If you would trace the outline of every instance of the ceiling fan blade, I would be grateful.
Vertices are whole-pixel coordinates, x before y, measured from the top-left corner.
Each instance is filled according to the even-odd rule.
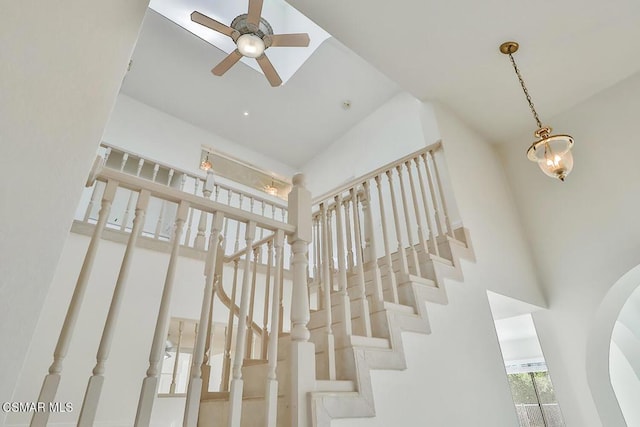
[[[196,11],[191,14],[191,20],[206,27],[223,34],[231,37],[234,30],[232,28]]]
[[[252,24],[257,27],[259,24],[261,16],[263,4],[263,0],[249,0],[249,4],[247,20],[246,19],[247,24]]]
[[[282,81],[272,64],[265,54],[264,54],[256,59],[260,67],[271,85],[271,86],[276,87],[281,85]]]
[[[232,52],[223,60],[210,71],[217,76],[221,76],[225,73],[242,58],[242,55],[237,49]]]
[[[305,47],[309,46],[310,40],[308,33],[298,33],[296,34],[281,34],[273,35],[269,36],[271,40],[271,47]]]

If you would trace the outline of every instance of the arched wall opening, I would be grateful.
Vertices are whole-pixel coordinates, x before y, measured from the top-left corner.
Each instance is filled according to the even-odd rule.
[[[640,264],[627,272],[610,288],[592,320],[587,346],[586,364],[587,370],[587,377],[592,396],[601,419],[602,424],[608,426],[623,426],[628,425],[622,411],[611,382],[610,365],[610,358],[611,344],[614,328],[619,317],[622,309],[636,289],[640,288]]]

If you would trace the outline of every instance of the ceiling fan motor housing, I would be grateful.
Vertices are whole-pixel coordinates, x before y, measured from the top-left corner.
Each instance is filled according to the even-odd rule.
[[[240,33],[240,35],[247,34],[253,34],[261,38],[267,35],[274,35],[273,30],[270,24],[265,19],[261,17],[257,28],[253,25],[247,23],[248,14],[242,14],[234,18],[230,26],[234,29]]]

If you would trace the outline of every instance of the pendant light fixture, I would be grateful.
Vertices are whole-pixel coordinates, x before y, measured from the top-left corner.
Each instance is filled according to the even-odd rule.
[[[264,187],[264,191],[272,196],[277,196],[278,194],[278,189],[275,185],[273,178],[272,177],[271,184]]]
[[[201,157],[200,169],[208,172],[208,171],[212,169],[212,164],[209,158],[209,154],[208,152],[205,154],[204,150]]]
[[[571,171],[573,167],[573,159],[571,151],[574,141],[572,137],[568,135],[551,135],[552,129],[548,126],[542,125],[519,70],[513,57],[513,53],[517,52],[519,46],[517,42],[509,41],[500,45],[500,52],[508,56],[512,64],[528,103],[538,128],[534,133],[535,137],[539,139],[531,144],[527,152],[527,157],[532,161],[537,162],[542,171],[548,176],[564,181],[566,177]]]

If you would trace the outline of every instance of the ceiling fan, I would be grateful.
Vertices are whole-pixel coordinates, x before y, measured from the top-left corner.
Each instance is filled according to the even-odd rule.
[[[271,47],[308,47],[310,40],[307,33],[287,34],[274,34],[271,25],[261,16],[263,0],[249,0],[248,13],[237,16],[232,22],[230,27],[199,12],[195,11],[190,15],[192,21],[232,38],[236,44],[237,48],[211,70],[215,76],[221,76],[226,72],[243,57],[255,58],[270,84],[275,87],[281,85],[282,81],[274,67],[265,54],[265,50]]]

